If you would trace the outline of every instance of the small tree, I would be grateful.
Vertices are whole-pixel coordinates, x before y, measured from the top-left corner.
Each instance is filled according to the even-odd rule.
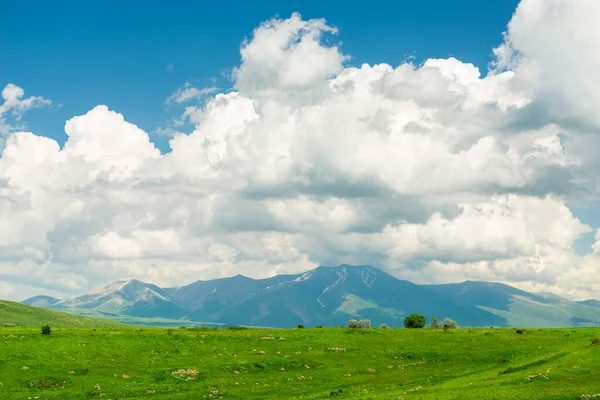
[[[359,323],[359,327],[364,328],[371,328],[371,321],[367,319],[363,320],[360,320]]]
[[[426,323],[426,317],[420,314],[411,314],[404,319],[404,324],[405,328],[424,328]]]
[[[302,329],[304,328],[304,325],[303,324],[299,324],[297,327],[297,328]]]
[[[380,325],[380,328],[385,329],[388,327],[387,324],[383,323]]]
[[[439,321],[437,317],[433,316],[435,317],[432,317],[432,321],[429,327],[433,329],[438,329],[442,327],[442,326]]]
[[[47,324],[43,324],[41,328],[41,334],[44,335],[50,335],[51,333],[51,329],[49,325]]]
[[[358,321],[354,319],[350,319],[347,324],[347,327],[350,328],[359,328],[359,321]]]
[[[456,321],[454,321],[448,318],[445,318],[442,323],[443,329],[446,330],[451,329],[455,329],[457,328],[457,324]]]

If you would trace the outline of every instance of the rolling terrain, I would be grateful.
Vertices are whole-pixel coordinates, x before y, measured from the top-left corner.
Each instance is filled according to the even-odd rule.
[[[239,275],[227,278],[196,282],[181,287],[165,288],[135,280],[115,282],[81,295],[61,300],[37,296],[23,303],[79,314],[111,318],[124,322],[169,326],[220,325],[235,325],[277,327],[294,327],[299,324],[310,326],[342,326],[350,319],[370,319],[375,327],[383,322],[391,326],[402,326],[403,318],[412,313],[423,313],[430,320],[432,316],[456,319],[461,326],[508,326],[543,327],[600,326],[600,303],[595,300],[575,302],[554,295],[530,293],[498,283],[468,281],[456,284],[436,285],[419,285],[399,279],[371,266],[357,266],[341,265],[337,267],[320,267],[302,274],[277,276],[265,279],[253,279]]]
[[[36,307],[26,305],[14,302],[0,300],[0,326],[35,327],[39,327],[46,322],[53,327],[78,327],[82,328],[107,327],[114,327],[120,325],[114,321],[106,319],[93,318]]]
[[[41,335],[39,329],[0,328],[0,399],[73,399],[92,398],[115,399],[314,399],[494,399],[578,399],[600,393],[600,345],[591,340],[600,336],[600,328],[534,329],[518,335],[514,329],[458,329],[446,332],[440,329],[353,329],[339,328],[309,329],[248,329],[244,330],[196,328],[192,329],[132,328],[57,329],[47,336]]]

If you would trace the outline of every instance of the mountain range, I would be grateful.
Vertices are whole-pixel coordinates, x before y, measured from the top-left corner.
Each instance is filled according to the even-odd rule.
[[[24,304],[85,315],[99,316],[125,322],[167,326],[234,325],[273,327],[294,327],[300,324],[307,326],[344,326],[349,319],[370,319],[374,327],[384,322],[391,327],[402,327],[404,317],[413,313],[423,314],[430,320],[434,315],[441,320],[446,317],[456,320],[460,326],[510,326],[535,327],[598,326],[600,322],[600,300],[589,300],[576,302],[551,294],[529,293],[504,284],[476,281],[437,285],[419,285],[396,278],[379,269],[369,266],[341,265],[337,267],[320,267],[298,275],[280,275],[265,279],[253,279],[240,275],[227,278],[195,282],[181,287],[163,288],[136,280],[119,281],[103,286],[81,295],[60,300],[47,296],[38,296],[25,300]]]

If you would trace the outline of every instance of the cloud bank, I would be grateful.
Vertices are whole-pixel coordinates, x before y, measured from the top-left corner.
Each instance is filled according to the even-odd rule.
[[[41,292],[71,294],[118,278],[133,277],[167,286],[240,273],[255,277],[302,271],[320,264],[359,263],[379,266],[399,277],[419,282],[452,282],[468,279],[502,281],[528,290],[549,291],[577,299],[597,296],[600,286],[600,230],[590,255],[578,256],[572,243],[593,229],[574,217],[566,202],[597,199],[600,138],[600,39],[600,4],[594,0],[523,0],[509,23],[504,42],[494,49],[495,59],[485,76],[474,66],[456,59],[429,59],[421,65],[354,65],[335,43],[336,30],[323,19],[303,20],[300,15],[263,22],[241,46],[241,64],[233,70],[233,90],[212,95],[202,108],[193,108],[194,131],[190,135],[176,134],[170,141],[171,152],[161,154],[143,131],[104,105],[66,122],[68,139],[63,148],[50,139],[27,132],[10,133],[0,160],[0,283],[14,299]],[[37,98],[22,99],[23,91],[9,84],[0,113],[18,112],[46,100]],[[180,103],[212,94],[187,86],[167,100]]]

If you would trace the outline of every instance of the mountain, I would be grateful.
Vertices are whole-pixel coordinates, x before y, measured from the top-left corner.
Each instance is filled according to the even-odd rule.
[[[467,281],[463,283],[439,285],[428,285],[429,289],[442,296],[452,299],[460,304],[474,306],[504,319],[506,325],[511,326],[557,327],[580,326],[600,326],[600,308],[593,306],[594,302],[600,303],[596,300],[580,302],[575,302],[550,293],[544,293],[532,294],[501,283],[497,283],[473,281]]]
[[[581,304],[590,306],[600,308],[600,302],[599,300],[591,299],[590,300],[580,301],[579,301],[576,303]]]
[[[36,296],[28,299],[22,302],[22,304],[38,307],[44,308],[48,308],[61,300],[49,296],[39,295],[41,296]]]
[[[92,318],[60,312],[9,301],[0,300],[0,327],[5,326],[16,326],[35,327],[39,328],[42,324],[47,323],[52,327],[78,327],[82,328],[87,327],[112,327],[120,325],[113,321],[106,319],[100,319]]]
[[[402,326],[404,317],[412,313],[455,319],[461,326],[508,326],[539,327],[600,325],[600,309],[593,301],[575,302],[551,294],[533,294],[499,283],[466,281],[461,283],[441,285],[419,285],[396,278],[374,267],[342,265],[336,267],[320,267],[302,274],[277,276],[258,280],[239,275],[227,278],[195,282],[181,287],[163,288],[135,280],[115,282],[79,296],[57,301],[46,300],[46,307],[80,314],[108,316],[122,321],[135,322],[142,318],[159,319],[166,325],[213,324],[282,327],[294,327],[300,323],[307,325],[342,326],[350,319],[371,319],[373,326],[385,323],[391,326]],[[38,296],[24,302],[39,302]]]

